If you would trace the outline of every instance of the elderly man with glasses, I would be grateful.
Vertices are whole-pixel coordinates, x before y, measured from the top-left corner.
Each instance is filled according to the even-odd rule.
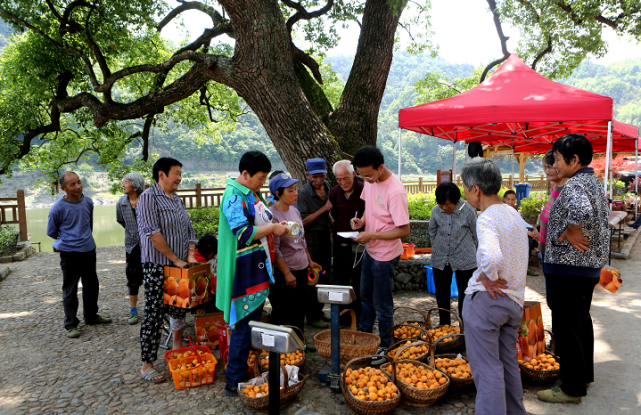
[[[357,179],[354,168],[349,160],[341,160],[334,164],[333,169],[338,185],[330,190],[329,199],[332,205],[331,215],[334,220],[333,239],[333,266],[332,283],[338,285],[348,285],[353,287],[357,299],[349,305],[344,307],[354,310],[359,324],[362,306],[360,300],[360,287],[361,267],[358,252],[359,244],[351,239],[338,236],[338,232],[352,232],[350,220],[363,214],[365,210],[365,202],[361,198],[364,185],[362,181]],[[344,315],[345,319],[341,321],[346,324],[350,318]],[[364,230],[358,227],[357,231]]]

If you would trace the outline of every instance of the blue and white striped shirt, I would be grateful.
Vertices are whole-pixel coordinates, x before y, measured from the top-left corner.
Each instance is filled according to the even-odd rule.
[[[138,218],[138,228],[140,239],[142,263],[148,262],[161,265],[174,266],[173,262],[156,249],[150,239],[152,235],[158,232],[163,236],[172,252],[181,260],[186,261],[189,251],[189,243],[197,243],[194,230],[185,208],[183,201],[174,193],[172,197],[168,196],[156,183],[140,195],[136,209]]]

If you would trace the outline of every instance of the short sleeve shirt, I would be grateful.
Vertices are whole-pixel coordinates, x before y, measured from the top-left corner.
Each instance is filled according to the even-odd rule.
[[[392,173],[388,179],[382,182],[370,183],[365,183],[361,197],[365,202],[365,232],[385,232],[409,224],[408,200],[405,188],[399,179]],[[367,246],[367,252],[374,259],[378,261],[390,261],[399,256],[403,250],[400,238],[393,240],[371,240]]]
[[[319,210],[326,203],[329,198],[330,189],[328,181],[324,183],[326,194],[324,199],[320,198],[312,186],[310,182],[308,182],[299,189],[296,207],[303,219]],[[316,221],[306,226],[306,231],[315,231],[319,230],[324,231],[329,231],[331,227],[329,219],[329,212],[324,212]]]

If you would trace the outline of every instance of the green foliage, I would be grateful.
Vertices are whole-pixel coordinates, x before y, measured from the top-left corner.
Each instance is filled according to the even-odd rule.
[[[0,226],[0,256],[12,254],[17,244],[19,234],[18,230],[14,227],[9,225]]]
[[[430,219],[432,209],[436,206],[435,200],[430,202],[420,201],[416,201],[408,203],[409,216],[410,220],[420,220],[424,221]]]
[[[519,206],[519,211],[523,219],[527,222],[531,224],[536,223],[539,216],[548,199],[546,195],[540,194],[530,195],[530,197],[522,199]]]
[[[201,208],[191,209],[187,211],[189,216],[197,238],[199,239],[206,234],[216,235],[218,234],[219,220],[219,209],[216,207],[208,207],[206,208]]]

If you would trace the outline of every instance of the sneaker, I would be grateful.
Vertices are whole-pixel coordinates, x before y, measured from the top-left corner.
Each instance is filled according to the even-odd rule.
[[[130,317],[127,322],[129,323],[127,324],[133,325],[137,324],[139,321],[139,317],[137,313],[132,313],[130,316]]]
[[[66,336],[69,338],[78,338],[81,334],[81,332],[76,328],[74,327],[68,330]]]
[[[306,350],[312,353],[316,352],[317,350],[313,342],[305,341]]]
[[[109,318],[98,316],[97,317],[92,323],[86,323],[90,325],[103,324],[108,324],[112,323],[112,320]]]
[[[227,383],[223,391],[223,394],[226,396],[230,396],[237,397],[238,395],[237,387],[234,387]]]
[[[329,324],[321,319],[321,318],[318,319],[310,323],[308,323],[310,326],[321,329],[330,327],[329,326]]]
[[[372,358],[370,364],[373,365],[377,366],[387,362],[387,359],[386,359],[382,357],[375,357],[377,358]],[[387,347],[379,347],[376,353],[378,355],[386,355],[386,353],[388,349]]]
[[[529,268],[527,270],[527,275],[532,276],[539,276],[539,273]]]
[[[582,401],[582,397],[576,397],[570,396],[566,394],[561,390],[559,386],[553,387],[555,388],[539,391],[537,394],[538,399],[546,402],[553,403],[573,403],[578,404]]]

